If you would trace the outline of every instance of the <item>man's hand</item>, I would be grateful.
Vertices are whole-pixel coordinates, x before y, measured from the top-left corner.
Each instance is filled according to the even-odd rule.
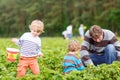
[[[120,56],[119,57],[118,55],[117,60],[120,61]]]
[[[84,61],[85,66],[90,65],[94,65],[91,59],[87,59],[89,60]]]

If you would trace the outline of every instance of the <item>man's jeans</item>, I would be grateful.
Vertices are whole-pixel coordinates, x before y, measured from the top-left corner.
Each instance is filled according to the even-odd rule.
[[[98,65],[103,63],[110,64],[117,59],[117,53],[115,48],[112,44],[108,44],[110,45],[107,45],[105,49],[103,54],[102,55],[92,54],[91,52],[90,57],[91,58],[94,64],[94,65]]]

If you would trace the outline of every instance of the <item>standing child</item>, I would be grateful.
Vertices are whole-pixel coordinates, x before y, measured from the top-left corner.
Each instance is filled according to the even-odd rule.
[[[68,52],[69,50],[68,54],[64,57],[63,65],[64,69],[63,70],[64,74],[68,74],[70,71],[75,70],[83,70],[84,68],[84,67],[81,60],[77,55],[80,50],[80,45],[78,41],[74,40],[72,40],[68,45]]]
[[[27,32],[23,34],[20,38],[21,39],[12,38],[12,42],[13,42],[20,46],[21,47],[20,52],[20,57],[17,70],[17,77],[24,77],[28,68],[31,68],[29,69],[33,72],[32,73],[36,75],[39,74],[40,70],[39,72],[39,66],[37,60],[37,55],[40,55],[38,56],[43,57],[43,55],[41,51],[41,38],[40,40],[39,35],[43,32],[44,26],[43,22],[42,22],[39,20],[36,20],[32,21],[32,22],[29,27],[30,31],[31,32]]]
[[[62,32],[63,38],[67,40],[68,40],[68,35],[67,30],[66,30]]]
[[[79,31],[80,36],[83,41],[84,38],[84,25],[82,24],[80,24]]]
[[[70,25],[66,28],[67,32],[67,36],[69,40],[70,39],[72,38],[72,27],[74,26]]]

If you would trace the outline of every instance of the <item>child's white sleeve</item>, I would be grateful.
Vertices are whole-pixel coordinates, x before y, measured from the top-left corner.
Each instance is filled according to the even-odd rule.
[[[27,35],[25,33],[20,37],[21,38],[16,41],[16,45],[21,46],[23,42],[23,41],[26,37]]]
[[[41,46],[39,46],[38,49],[38,55],[42,54],[41,50]]]
[[[38,51],[38,55],[42,54],[41,49],[41,39],[39,37],[39,44],[38,42],[39,47]]]
[[[20,46],[20,41],[19,38],[16,42],[16,45]]]

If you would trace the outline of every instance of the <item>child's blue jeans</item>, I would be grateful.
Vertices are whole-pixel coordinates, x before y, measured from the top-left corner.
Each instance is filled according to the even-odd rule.
[[[103,54],[102,55],[92,54],[91,52],[90,57],[91,58],[94,64],[94,65],[98,65],[103,63],[110,64],[117,59],[117,53],[115,48],[112,44],[108,44],[110,45],[107,45],[105,49]]]
[[[72,38],[72,34],[68,34],[68,39],[71,39]]]

